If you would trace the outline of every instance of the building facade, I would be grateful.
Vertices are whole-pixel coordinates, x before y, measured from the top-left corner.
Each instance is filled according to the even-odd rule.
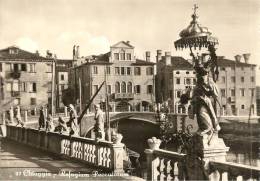
[[[255,96],[256,84],[255,79],[256,74],[255,69],[256,65],[249,63],[249,54],[244,54],[242,61],[242,56],[239,55],[235,56],[235,60],[230,60],[223,57],[218,57],[219,73],[219,78],[217,82],[219,90],[219,98],[220,106],[217,106],[217,110],[218,114],[225,115],[248,116],[249,114],[256,115],[256,100]],[[187,88],[193,88],[196,84],[196,74],[193,70],[193,65],[188,61],[180,57],[171,57],[170,52],[166,52],[164,57],[162,53],[159,49],[157,52],[157,73],[156,94],[158,103],[166,102],[170,105],[171,112],[178,113],[188,113],[189,105],[184,106],[179,103],[181,94],[184,93]]]
[[[106,96],[106,92],[108,93],[110,110],[115,111],[152,111],[154,104],[154,67],[155,63],[150,62],[150,53],[146,51],[146,60],[136,59],[134,55],[134,47],[129,42],[121,41],[110,47],[110,52],[96,56],[89,56],[86,58],[84,63],[79,64],[70,70],[69,77],[69,88],[72,93],[71,97],[76,97],[75,103],[81,105],[84,109],[84,107],[95,93],[103,82],[106,81],[106,87],[104,86],[95,98],[93,104],[99,103],[104,104]]]
[[[35,110],[36,106],[47,105],[48,103],[48,92],[50,91],[52,76],[52,72],[53,58],[46,58],[41,56],[37,53],[31,53],[18,48],[18,47],[13,46],[5,49],[0,50],[0,64],[1,86],[1,109],[5,110],[10,108],[10,106],[15,106],[19,105],[23,109],[32,110],[30,111],[33,115]]]

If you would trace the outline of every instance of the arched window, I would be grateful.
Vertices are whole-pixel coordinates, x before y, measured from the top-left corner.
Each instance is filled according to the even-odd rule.
[[[115,84],[115,93],[120,93],[120,84],[121,83],[117,82]]]
[[[130,82],[128,82],[127,87],[127,91],[128,93],[132,93],[132,83]]]
[[[127,83],[123,82],[121,84],[121,91],[122,93],[126,93],[126,84]]]

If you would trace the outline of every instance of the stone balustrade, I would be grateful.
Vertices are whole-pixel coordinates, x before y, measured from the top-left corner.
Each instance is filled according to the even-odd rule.
[[[9,125],[6,125],[6,138],[46,151],[60,157],[77,160],[95,168],[98,168],[104,171],[118,173],[124,173],[123,167],[124,149],[123,150],[124,144],[121,143],[117,144],[113,144],[112,142],[104,141],[97,141],[93,139],[79,137],[75,137],[52,132],[39,131],[39,130],[28,128],[17,127]]]
[[[199,165],[194,164],[194,162],[189,162],[192,160],[187,159],[187,155],[175,152],[163,150],[158,148],[152,148],[145,150],[147,160],[147,180],[157,181],[164,180],[175,180],[173,181],[182,180],[192,180],[194,179],[189,179],[189,175],[197,174],[198,169]],[[213,181],[223,181],[234,180],[238,181],[247,180],[260,180],[260,168],[251,166],[248,166],[231,162],[221,161],[217,158],[216,160],[209,160],[207,163],[208,166],[204,173],[207,173],[208,180]],[[187,169],[187,165],[193,165],[193,169]],[[203,178],[198,180],[204,180]]]

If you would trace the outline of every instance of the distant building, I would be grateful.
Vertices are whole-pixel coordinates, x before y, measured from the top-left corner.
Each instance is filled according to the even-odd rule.
[[[43,105],[50,107],[51,103],[52,81],[53,65],[55,65],[57,78],[56,82],[57,86],[57,95],[59,95],[59,87],[62,87],[63,83],[66,87],[68,82],[67,77],[68,67],[72,66],[72,61],[62,60],[58,60],[47,50],[47,57],[40,56],[38,52],[34,53],[29,52],[21,49],[15,46],[12,46],[5,49],[0,50],[0,81],[1,85],[0,90],[0,105],[2,110],[10,109],[10,106],[15,106],[19,105],[23,109],[30,110],[28,113],[35,114],[36,109]],[[54,94],[54,101],[56,97]],[[56,87],[54,83],[54,88]],[[59,100],[59,97],[56,99]]]
[[[136,59],[134,55],[134,47],[129,42],[121,41],[110,47],[110,52],[105,54],[89,56],[85,58],[85,60],[70,70],[69,77],[69,91],[71,89],[70,98],[75,97],[74,103],[78,104],[80,103],[84,107],[95,93],[98,89],[102,82],[106,80],[107,85],[106,89],[109,96],[109,100],[110,110],[117,111],[152,111],[154,104],[154,67],[155,63],[150,62],[150,52],[146,52],[146,60]],[[105,86],[104,86],[94,100],[93,103],[100,103],[104,106],[105,96]]]
[[[53,58],[46,58],[41,56],[37,53],[31,53],[27,51],[18,48],[18,47],[13,46],[5,49],[0,50],[0,74],[2,78],[1,97],[1,109],[8,109],[12,106],[20,105],[22,109],[26,109],[31,110],[31,113],[34,114],[34,110],[37,106],[46,105],[48,104],[48,92],[50,88],[51,83],[52,71]]]
[[[243,56],[237,55],[235,61],[227,59],[223,57],[219,57],[218,60],[219,70],[220,68],[219,78],[217,82],[219,89],[219,100],[221,104],[221,109],[218,105],[218,112],[224,115],[241,115],[245,116],[249,115],[250,110],[252,115],[256,115],[256,106],[255,95],[256,85],[255,80],[256,76],[255,71],[255,64],[248,64],[249,54],[244,54],[244,62],[240,61]],[[189,105],[185,107],[179,104],[179,99],[181,94],[189,87],[193,88],[196,83],[196,75],[193,69],[193,65],[188,61],[180,57],[172,57],[170,52],[166,52],[164,57],[160,49],[157,52],[157,59],[156,94],[157,102],[167,102],[170,106],[171,112],[178,113],[187,113]]]

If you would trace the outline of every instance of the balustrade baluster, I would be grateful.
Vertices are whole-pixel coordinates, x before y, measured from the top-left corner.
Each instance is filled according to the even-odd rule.
[[[172,174],[172,169],[173,171],[172,164],[171,165],[172,161],[170,160],[168,160],[166,164],[166,180],[169,181],[173,179]]]
[[[165,160],[164,158],[160,158],[160,163],[158,168],[159,174],[159,180],[164,180],[165,178],[164,170],[165,168],[165,162],[164,164]]]

